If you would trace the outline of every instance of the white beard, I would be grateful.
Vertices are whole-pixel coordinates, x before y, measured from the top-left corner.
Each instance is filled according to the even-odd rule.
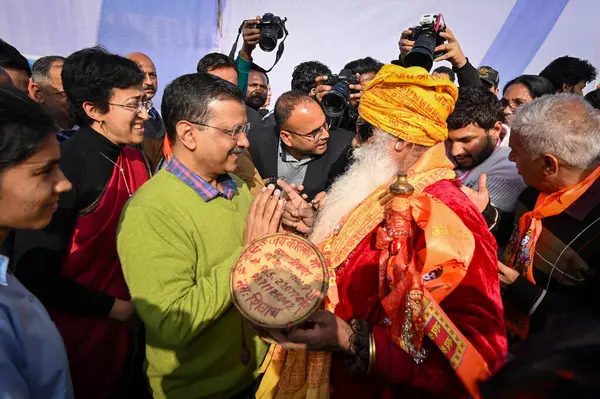
[[[330,188],[327,197],[318,214],[314,228],[309,238],[311,242],[317,244],[330,236],[343,217],[348,214],[379,187],[391,181],[401,169],[390,152],[390,142],[398,140],[389,134],[375,134],[372,142],[367,143],[354,150],[352,163],[346,173],[336,179]]]

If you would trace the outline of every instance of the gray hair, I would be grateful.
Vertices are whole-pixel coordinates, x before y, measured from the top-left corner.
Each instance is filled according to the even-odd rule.
[[[54,64],[58,62],[64,63],[65,57],[54,55],[42,57],[36,60],[32,66],[32,80],[37,83],[41,79],[50,79],[50,71]]]
[[[546,95],[536,99],[520,107],[515,114],[511,126],[512,133],[518,136],[523,149],[535,157],[547,154],[552,154],[569,166],[584,170],[596,167],[600,160],[600,117],[598,113],[583,97],[569,93],[564,93],[555,95]]]

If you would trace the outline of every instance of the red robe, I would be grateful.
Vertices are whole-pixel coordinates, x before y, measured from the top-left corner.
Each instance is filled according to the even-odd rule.
[[[140,152],[125,146],[116,162],[123,167],[123,174],[116,165],[112,175],[103,193],[91,212],[78,217],[67,253],[60,270],[61,274],[87,287],[123,300],[131,300],[123,274],[117,252],[116,241],[117,229],[122,211],[129,197],[129,191],[134,192],[148,179],[147,168]],[[108,318],[91,318],[63,312],[50,308],[49,312],[61,334],[67,350],[75,395],[83,399],[108,399],[116,386],[130,354],[132,346],[132,332],[125,324]]]
[[[333,398],[427,398],[431,397],[456,398],[467,397],[467,392],[441,351],[425,337],[424,346],[431,348],[428,358],[418,366],[409,355],[389,339],[384,325],[385,313],[380,304],[378,290],[378,265],[380,253],[375,246],[376,228],[364,238],[347,259],[336,271],[336,276],[340,301],[336,308],[336,314],[345,320],[356,319],[368,320],[372,324],[376,343],[376,366],[369,376],[349,377],[346,371],[343,355],[335,354],[332,363],[331,381]],[[466,275],[458,287],[440,303],[441,307],[457,327],[485,359],[491,372],[497,371],[503,363],[507,353],[507,343],[498,275],[496,242],[488,230],[485,221],[475,207],[452,181],[444,180],[425,188],[425,192],[437,198],[455,212],[474,235],[476,245],[474,255]],[[416,247],[424,245],[423,240],[416,235]]]

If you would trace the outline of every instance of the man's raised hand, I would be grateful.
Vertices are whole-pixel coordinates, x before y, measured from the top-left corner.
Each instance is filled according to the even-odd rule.
[[[257,27],[261,20],[260,16],[258,16],[254,19],[250,19],[245,21],[243,25],[242,32],[244,42],[240,54],[246,61],[250,61],[252,58],[251,56],[253,51],[258,43],[260,38],[260,29]]]
[[[293,184],[288,184],[282,180],[278,180],[277,183],[283,190],[285,194],[286,202],[283,217],[282,224],[288,228],[287,230],[294,229],[299,232],[305,234],[311,230],[314,222],[315,212],[312,206],[306,200],[306,195],[302,195],[301,191],[302,186],[297,187]]]
[[[243,245],[246,246],[255,240],[267,235],[278,232],[282,218],[285,205],[285,200],[280,198],[281,190],[275,189],[274,185],[269,185],[268,187],[264,187],[260,193],[254,198],[247,216],[243,239]]]

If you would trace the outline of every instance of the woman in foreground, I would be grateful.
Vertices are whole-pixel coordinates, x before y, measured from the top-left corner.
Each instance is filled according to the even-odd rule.
[[[53,121],[38,104],[13,87],[0,86],[0,244],[4,241],[12,229],[40,229],[47,226],[58,206],[58,194],[71,190],[71,185],[59,168],[60,154]],[[0,255],[0,385],[3,397],[18,398],[73,398],[67,355],[60,335],[44,307],[14,276],[11,270],[8,257]]]

